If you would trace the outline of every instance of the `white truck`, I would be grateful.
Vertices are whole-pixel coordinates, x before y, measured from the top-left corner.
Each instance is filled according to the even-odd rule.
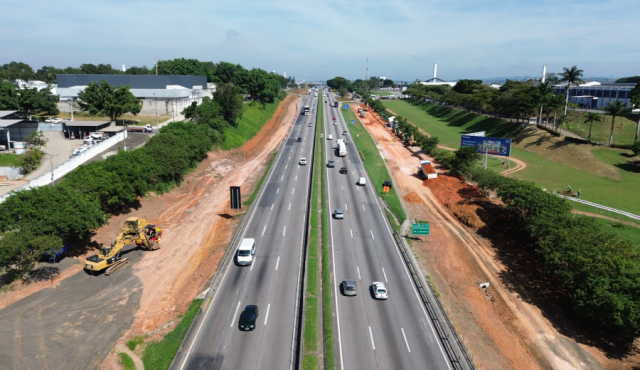
[[[345,157],[347,154],[346,146],[344,142],[338,142],[338,156],[343,157]]]

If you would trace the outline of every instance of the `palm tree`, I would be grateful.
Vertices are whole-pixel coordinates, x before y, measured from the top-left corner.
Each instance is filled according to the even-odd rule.
[[[561,135],[562,125],[564,125],[566,122],[567,124],[567,115],[562,114],[558,116],[556,131],[559,126],[560,129],[559,131]]]
[[[583,70],[578,69],[575,65],[569,69],[563,66],[563,72],[559,75],[563,77],[558,82],[567,82],[566,95],[564,114],[566,115],[567,111],[569,94],[571,86],[573,85],[580,86],[578,85],[585,82],[581,78],[583,75]]]
[[[541,126],[542,122],[542,114],[543,108],[545,104],[549,97],[548,95],[552,94],[554,89],[550,82],[542,82],[538,84],[538,91],[540,95],[540,102],[539,100],[540,108],[540,112],[539,123]]]
[[[612,120],[611,131],[610,135],[609,146],[613,145],[612,144],[614,130],[614,126],[615,118],[623,113],[625,109],[623,104],[620,101],[616,100],[612,103],[609,103],[604,107],[601,109],[604,111],[608,114],[612,116]]]
[[[554,113],[554,127],[556,123],[557,112],[559,108],[560,109],[564,103],[564,98],[560,95],[554,95],[548,99],[547,105]],[[548,118],[547,121],[548,123]]]
[[[632,97],[631,102],[637,110],[638,109],[640,108],[640,94],[639,94]],[[636,131],[634,142],[634,143],[638,141],[638,137],[640,132],[640,115],[638,121]],[[640,87],[640,82],[639,85]]]
[[[593,112],[590,112],[586,114],[585,119],[585,123],[589,123],[590,125],[588,140],[589,144],[591,142],[592,124],[594,122],[600,122],[602,121],[602,117],[598,114]]]

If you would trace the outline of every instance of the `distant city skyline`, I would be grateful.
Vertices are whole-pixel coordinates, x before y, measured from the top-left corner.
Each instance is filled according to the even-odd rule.
[[[565,0],[561,2],[548,0],[522,3],[508,0],[484,0],[366,1],[298,3],[281,0],[224,3],[196,0],[190,2],[105,0],[94,2],[63,0],[53,2],[7,0],[0,2],[0,12],[5,16],[0,26],[1,64],[17,61],[28,63],[35,69],[47,65],[62,68],[88,63],[109,63],[115,68],[147,65],[151,68],[156,57],[161,60],[183,57],[215,62],[226,61],[294,76],[300,80],[324,80],[339,76],[350,79],[365,78],[366,58],[369,57],[369,76],[385,76],[396,81],[432,78],[433,63],[438,63],[438,77],[446,80],[498,78],[502,76],[540,76],[543,64],[551,72],[561,72],[562,68],[577,65],[587,77],[615,78],[640,75],[640,49],[632,46],[640,31],[640,24],[637,20],[637,2],[630,0]]]

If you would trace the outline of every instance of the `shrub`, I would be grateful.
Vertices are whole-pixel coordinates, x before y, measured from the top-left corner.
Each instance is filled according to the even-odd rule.
[[[18,165],[21,169],[23,175],[27,175],[39,167],[40,164],[43,157],[43,153],[40,149],[36,148],[32,148],[27,151],[28,152],[18,159]]]
[[[636,141],[632,146],[631,149],[635,155],[640,155],[640,141]]]

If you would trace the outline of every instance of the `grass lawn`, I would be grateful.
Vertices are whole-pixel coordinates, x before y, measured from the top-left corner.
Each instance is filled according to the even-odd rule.
[[[136,367],[134,362],[132,358],[127,354],[123,352],[118,353],[120,357],[119,364],[123,366],[123,370],[136,370]]]
[[[146,348],[142,358],[145,368],[157,370],[168,369],[188,331],[203,301],[202,299],[196,299],[191,304],[180,323],[160,341],[150,343]]]
[[[244,205],[248,206],[252,204],[264,181],[272,166],[274,161],[277,156],[278,151],[274,151],[271,155],[271,158],[267,166],[256,187],[251,195],[243,204]]]
[[[277,99],[274,103],[262,104],[258,102],[252,102],[245,104],[242,116],[237,127],[229,127],[224,131],[225,140],[222,146],[222,150],[228,150],[242,146],[246,142],[253,138],[272,117],[281,101]]]
[[[394,93],[393,92],[385,91],[376,90],[372,90],[370,93],[370,94],[375,95],[382,95],[387,96],[394,95]]]
[[[3,153],[1,154],[0,155],[0,167],[18,167],[19,165],[19,160],[20,156],[15,154],[9,153]]]
[[[472,113],[459,110],[450,109],[439,105],[401,100],[394,100],[390,101],[383,101],[384,105],[389,109],[405,118],[415,125],[433,136],[437,136],[440,140],[440,144],[457,149],[460,145],[461,135],[481,131],[486,131],[486,136],[507,138],[512,137],[520,131],[522,126],[515,123],[510,123],[499,119],[477,115]]]
[[[598,147],[592,150],[595,159],[614,167],[621,177],[619,181],[585,172],[523,149],[512,148],[512,156],[527,163],[527,168],[510,176],[525,180],[532,181],[549,190],[565,190],[569,184],[574,191],[582,190],[581,199],[640,215],[640,203],[636,194],[637,189],[640,184],[640,165],[629,162],[627,156],[631,152],[608,148]],[[387,101],[385,106],[406,118],[420,128],[446,142],[456,144],[447,146],[459,147],[460,135],[465,132],[487,131],[487,136],[509,137],[515,135],[519,130],[519,125],[484,117],[478,117],[462,111],[452,111],[436,105],[411,103],[404,101]],[[609,216],[629,220],[623,216],[612,216],[611,212],[601,211],[596,208],[571,202],[574,208],[589,212],[606,214]],[[489,157],[489,168],[500,170],[500,161]],[[494,127],[486,126],[493,121]],[[638,161],[639,157],[631,158]]]
[[[322,233],[322,294],[324,357],[324,369],[331,370],[335,368],[333,333],[333,314],[331,298],[331,279],[330,268],[328,223],[329,223],[330,212],[323,212],[321,217]],[[328,205],[326,184],[324,171],[319,171],[322,173],[321,190],[321,200],[323,209],[329,209]],[[320,105],[319,112],[319,117],[317,127],[318,133],[322,132],[324,128],[323,119],[323,109]],[[325,152],[325,145],[321,144],[316,146],[320,149],[320,159],[324,164]],[[319,168],[324,167],[320,164]]]
[[[637,246],[640,247],[640,228],[634,227],[629,225],[625,225],[621,223],[614,221],[604,219],[596,218],[598,221],[604,225],[603,230],[607,231],[617,235],[632,242]]]
[[[629,113],[624,116],[616,117],[614,132],[613,143],[617,145],[633,145],[637,123],[640,116],[636,114]],[[608,144],[611,130],[611,116],[601,114],[603,122],[594,122],[592,126],[592,141]],[[581,118],[579,112],[569,112],[569,123],[562,127],[568,129],[586,139],[589,132],[589,124],[584,123],[584,113]],[[622,128],[618,128],[622,124]]]
[[[403,210],[397,194],[393,187],[387,195],[383,191],[383,181],[391,179],[380,153],[374,141],[367,131],[357,118],[351,109],[341,110],[346,122],[355,121],[355,125],[347,124],[351,138],[354,142],[364,158],[364,164],[370,178],[378,194],[384,198],[392,211],[398,216],[400,223],[404,222],[406,215]]]
[[[306,302],[305,311],[306,309],[305,318],[304,343],[304,348],[305,352],[317,352],[318,348],[318,299],[314,297],[306,297]],[[317,268],[316,271],[317,274]]]

